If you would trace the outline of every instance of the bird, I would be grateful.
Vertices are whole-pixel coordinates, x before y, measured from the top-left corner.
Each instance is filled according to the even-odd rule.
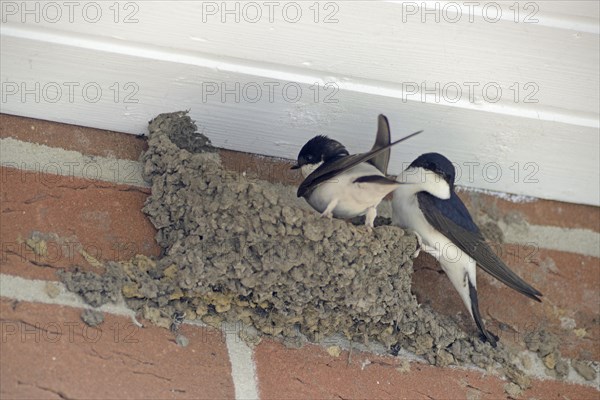
[[[479,310],[476,280],[476,265],[511,288],[532,299],[541,302],[542,293],[527,283],[516,274],[493,252],[464,204],[455,192],[455,169],[451,161],[439,153],[428,153],[418,156],[397,178],[398,182],[405,183],[394,190],[392,201],[392,224],[412,230],[416,233],[420,248],[437,260],[455,288],[476,324],[482,340],[490,343],[493,347],[497,347],[498,336],[486,330]]]
[[[341,143],[324,135],[318,135],[311,139],[302,147],[297,158],[297,163],[290,168],[295,169],[301,169],[302,174],[305,178],[297,190],[297,196],[305,198],[309,204],[324,217],[351,218],[362,215],[366,215],[365,224],[368,230],[372,230],[377,212],[376,207],[386,195],[392,191],[401,184],[385,176],[389,159],[389,148],[423,131],[416,132],[392,143],[389,142],[389,124],[387,118],[380,114],[378,124],[378,133],[374,146],[369,152],[351,155]]]

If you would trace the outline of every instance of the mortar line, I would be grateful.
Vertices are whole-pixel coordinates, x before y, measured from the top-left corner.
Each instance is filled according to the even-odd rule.
[[[6,167],[37,173],[39,175],[35,179],[49,185],[56,184],[51,178],[46,178],[47,175],[58,175],[76,178],[109,182],[117,184],[145,187],[151,186],[142,177],[143,164],[138,161],[98,156],[89,156],[76,151],[23,141],[9,137],[0,139],[1,156],[0,165]]]
[[[598,258],[600,258],[600,233],[595,232],[587,229],[575,228],[564,228],[555,226],[533,225],[527,225],[524,230],[520,226],[516,226],[499,221],[498,225],[504,235],[506,243],[521,245],[530,245],[556,251],[571,253]]]
[[[58,282],[34,279],[29,279],[7,274],[0,274],[0,297],[7,298],[19,301],[65,306],[82,309],[92,309],[108,313],[113,315],[131,317],[135,322],[135,312],[127,307],[124,302],[113,304],[109,303],[95,308],[86,303],[76,294],[68,291],[63,283]],[[50,297],[47,293],[46,288],[48,284],[54,284],[59,289],[57,297]]]
[[[254,350],[247,345],[239,336],[241,326],[237,323],[223,323],[223,333],[226,339],[226,344],[231,365],[231,374],[234,386],[236,400],[259,400],[258,387],[258,378],[256,372],[256,365],[254,359]]]

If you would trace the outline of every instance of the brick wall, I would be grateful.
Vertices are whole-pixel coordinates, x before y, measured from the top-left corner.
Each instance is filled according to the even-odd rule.
[[[179,330],[190,342],[183,348],[172,331],[143,322],[142,329],[122,306],[104,306],[104,323],[91,328],[80,319],[85,304],[58,284],[57,269],[80,267],[100,271],[91,261],[127,260],[136,254],[159,256],[159,249],[154,241],[155,230],[140,210],[150,191],[139,177],[138,155],[144,150],[145,141],[135,136],[0,114],[1,166],[1,297],[0,308],[2,328],[0,382],[1,398],[294,398],[464,398],[483,399],[516,396],[499,376],[477,370],[432,367],[408,356],[395,357],[331,346],[306,345],[300,348],[288,348],[275,339],[265,338],[252,347],[238,337],[246,328],[238,326],[211,327],[185,323]],[[578,360],[600,361],[600,324],[598,318],[600,275],[597,243],[600,231],[600,213],[595,207],[548,201],[515,202],[480,193],[462,192],[461,196],[490,236],[497,238],[497,249],[511,267],[545,294],[542,305],[528,301],[486,275],[479,273],[480,306],[484,317],[505,342],[522,345],[523,335],[534,324],[559,336],[561,355]],[[476,332],[458,297],[433,259],[423,254],[416,260],[413,287],[418,299],[442,313],[461,316],[466,330]],[[222,151],[222,157],[227,168],[274,181],[296,184],[298,177],[289,173],[285,163],[246,154]],[[586,383],[580,376],[570,377],[582,384],[537,378],[521,398],[598,398],[598,379]],[[28,240],[36,232],[56,235],[43,252]]]

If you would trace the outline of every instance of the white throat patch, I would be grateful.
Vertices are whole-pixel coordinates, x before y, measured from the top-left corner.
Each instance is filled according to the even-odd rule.
[[[323,161],[320,162],[315,164],[306,164],[301,167],[301,172],[304,178],[305,178],[309,175],[315,170],[320,167],[323,163]]]
[[[425,191],[441,199],[445,200],[450,198],[451,194],[450,186],[448,184],[441,176],[431,171],[419,167],[417,168],[409,168],[402,172],[397,178],[399,182],[411,184],[415,184],[416,188],[415,192],[420,191]]]

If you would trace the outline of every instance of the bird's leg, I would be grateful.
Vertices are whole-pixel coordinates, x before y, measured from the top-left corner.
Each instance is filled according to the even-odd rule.
[[[371,207],[367,209],[365,220],[365,225],[367,229],[368,232],[372,232],[372,230],[374,227],[374,221],[377,214],[377,211],[375,207]]]
[[[423,249],[424,244],[421,236],[418,232],[414,231],[413,231],[416,237],[417,241],[417,246],[415,251],[411,256],[412,259],[414,259],[418,257],[420,253],[421,249]]]
[[[333,216],[333,211],[337,205],[339,201],[338,199],[335,199],[329,203],[326,208],[321,214],[322,217],[326,217],[331,219]]]
[[[414,231],[411,231],[415,234],[417,241],[417,248],[415,252],[411,255],[411,258],[417,258],[420,253],[421,250],[426,251],[424,252],[428,253],[437,258],[439,257],[437,254],[438,252],[435,247],[430,246],[423,242],[423,240],[421,236],[418,232]]]

